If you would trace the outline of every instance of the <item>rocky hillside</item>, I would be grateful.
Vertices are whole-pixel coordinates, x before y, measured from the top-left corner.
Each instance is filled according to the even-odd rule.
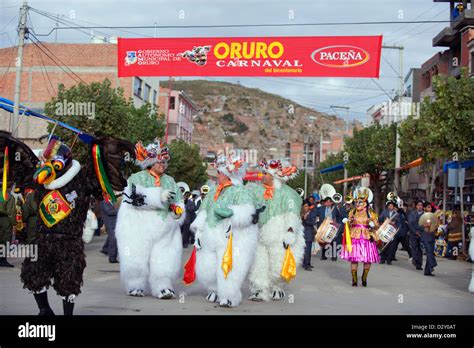
[[[273,151],[284,152],[286,143],[303,141],[305,135],[313,135],[315,139],[319,139],[319,134],[345,129],[345,122],[340,118],[305,107],[288,99],[256,89],[230,83],[201,80],[191,81],[174,81],[172,88],[178,90],[182,90],[192,97],[201,110],[195,121],[194,139],[211,139],[220,143],[225,142],[234,143],[237,148],[247,148],[265,152],[273,148]],[[162,83],[163,87],[167,87],[167,83]],[[355,127],[352,123],[349,127]]]

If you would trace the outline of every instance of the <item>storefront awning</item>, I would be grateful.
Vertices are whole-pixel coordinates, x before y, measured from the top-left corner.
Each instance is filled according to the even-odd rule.
[[[412,168],[419,166],[423,164],[423,158],[419,157],[421,158],[415,159],[417,160],[412,161],[405,165],[397,169],[401,170],[404,170]]]
[[[445,162],[443,166],[443,171],[446,172],[447,172],[448,169],[467,168],[472,167],[474,166],[474,160],[468,160],[464,161],[460,161],[462,162],[456,161]]]
[[[354,181],[359,180],[368,176],[368,174],[364,174],[364,175],[350,177],[350,178],[338,180],[333,182],[335,184],[339,184],[346,183]]]
[[[344,163],[341,163],[334,166],[320,170],[320,174],[323,174],[332,172],[342,170],[344,169]]]

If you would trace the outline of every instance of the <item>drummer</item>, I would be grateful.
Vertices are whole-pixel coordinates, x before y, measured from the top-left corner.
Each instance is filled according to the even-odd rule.
[[[397,210],[397,202],[393,200],[388,200],[386,203],[386,207],[380,215],[378,220],[381,225],[387,218],[391,220],[390,224],[399,230],[401,226],[401,217]],[[383,250],[380,255],[381,261],[380,259],[380,264],[386,264],[391,265],[393,260],[394,260],[396,251],[397,245],[398,244],[393,241],[385,245]]]
[[[337,206],[334,204],[333,197],[328,196],[323,198],[323,204],[319,207],[317,209],[316,215],[318,219],[317,228],[322,224],[326,217],[328,217],[338,224],[342,222],[341,214]],[[321,249],[321,260],[327,260],[327,254],[330,254],[332,261],[337,261],[337,246],[339,239],[337,235],[331,245],[324,245]],[[330,250],[330,253],[327,251]]]

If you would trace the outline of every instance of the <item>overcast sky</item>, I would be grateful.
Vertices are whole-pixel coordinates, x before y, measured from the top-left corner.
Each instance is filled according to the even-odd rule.
[[[36,9],[60,16],[79,25],[128,25],[132,26],[149,25],[194,25],[300,23],[422,20],[449,20],[449,5],[445,3],[435,3],[429,0],[346,0],[342,1],[300,0],[287,1],[269,0],[252,1],[246,0],[229,1],[207,0],[168,0],[164,1],[140,0],[135,1],[125,0],[32,0],[27,3]],[[401,45],[405,47],[403,60],[404,76],[411,67],[418,67],[441,48],[432,48],[432,38],[448,24],[444,23],[416,24],[397,24],[378,25],[308,26],[290,27],[161,29],[130,29],[126,32],[108,29],[93,31],[95,35],[129,37],[153,37],[156,30],[156,37],[264,36],[384,35],[384,45]],[[371,79],[330,78],[208,78],[212,80],[239,81],[243,86],[254,87],[292,99],[301,104],[346,118],[346,112],[330,108],[331,104],[350,107],[348,119],[358,119],[366,122],[366,110],[371,105],[389,99]],[[8,47],[18,43],[17,29],[19,9],[22,1],[0,0],[0,47]],[[396,50],[383,49],[379,83],[389,95],[398,88],[397,74],[400,56]],[[90,43],[91,31],[59,30],[48,36],[38,37],[44,41],[79,43]],[[36,34],[47,34],[56,25],[53,21],[35,13],[30,13],[30,20]]]

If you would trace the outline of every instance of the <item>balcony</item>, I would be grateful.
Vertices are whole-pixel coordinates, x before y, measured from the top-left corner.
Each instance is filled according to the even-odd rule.
[[[455,42],[457,38],[457,31],[452,29],[451,27],[446,27],[443,29],[433,38],[432,43],[433,47],[440,47],[438,46],[447,47],[451,47]]]
[[[460,30],[467,26],[472,25],[474,25],[474,10],[472,9],[466,9],[455,19],[451,22],[451,26],[455,31]]]
[[[433,47],[452,47],[460,38],[459,31],[468,26],[474,25],[474,9],[465,9],[458,17],[451,21],[450,27],[445,28],[438,34],[432,39]]]

